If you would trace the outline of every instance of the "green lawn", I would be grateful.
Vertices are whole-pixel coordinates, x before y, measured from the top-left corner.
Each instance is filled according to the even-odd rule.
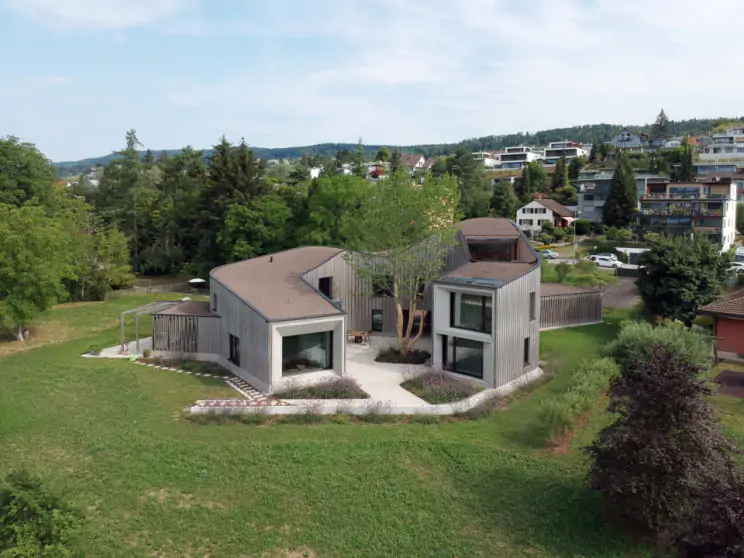
[[[550,382],[509,399],[505,410],[486,419],[428,424],[346,424],[249,426],[244,424],[202,425],[183,418],[181,410],[194,400],[222,389],[217,381],[150,369],[125,362],[78,358],[90,344],[109,345],[117,343],[116,317],[125,305],[118,299],[100,305],[57,309],[50,318],[77,325],[78,338],[0,357],[0,474],[22,466],[41,476],[49,487],[60,492],[86,515],[76,542],[87,556],[217,556],[222,557],[347,556],[503,556],[608,557],[645,555],[602,521],[597,498],[584,487],[586,461],[579,448],[603,419],[601,412],[574,441],[573,452],[558,456],[544,450],[546,434],[535,420],[538,404],[564,387],[578,361],[598,354],[626,313],[610,314],[605,324],[542,334],[542,357],[559,360]]]

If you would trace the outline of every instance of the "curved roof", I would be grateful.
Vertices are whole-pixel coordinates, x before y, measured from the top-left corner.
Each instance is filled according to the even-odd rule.
[[[262,256],[248,260],[227,264],[212,270],[210,276],[261,314],[268,321],[276,321],[324,316],[345,313],[302,279],[302,274],[321,265],[341,252],[341,249],[325,247],[301,247],[274,254]]]

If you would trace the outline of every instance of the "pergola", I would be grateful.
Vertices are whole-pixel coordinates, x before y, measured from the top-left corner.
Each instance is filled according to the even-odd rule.
[[[182,303],[183,301],[180,300],[176,301],[157,301],[132,309],[121,312],[120,320],[121,342],[120,354],[124,354],[127,349],[127,344],[124,329],[125,316],[135,314],[135,325],[136,353],[140,352],[139,322],[140,316],[144,314],[151,315],[162,311],[174,306]]]

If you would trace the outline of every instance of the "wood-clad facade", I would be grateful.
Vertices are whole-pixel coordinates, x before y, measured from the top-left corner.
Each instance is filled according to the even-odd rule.
[[[393,334],[397,331],[395,299],[391,296],[372,296],[372,285],[360,276],[343,251],[313,247],[264,256],[260,264],[230,268],[225,275],[224,268],[241,264],[229,264],[210,273],[210,316],[154,316],[154,350],[160,352],[181,352],[217,360],[264,392],[270,393],[294,377],[328,377],[328,373],[344,375],[346,332],[353,331]],[[426,311],[433,345],[432,365],[447,369],[452,363],[455,374],[464,371],[489,386],[500,386],[538,367],[540,329],[547,315],[551,324],[559,324],[561,311],[573,315],[559,302],[541,303],[540,260],[517,226],[504,219],[477,219],[460,223],[454,244],[443,259],[441,278],[426,287],[416,309]],[[313,352],[314,367],[283,350],[290,345],[300,347],[308,354]],[[323,312],[308,312],[297,317],[288,317],[296,299],[306,310],[314,300]],[[481,329],[452,322],[454,313],[473,314]],[[316,344],[308,350],[296,337],[327,339],[322,347]],[[277,299],[282,315],[270,315],[272,297]],[[265,281],[259,291],[252,290],[253,281]],[[275,274],[275,279],[267,282],[264,271]],[[303,262],[294,269],[291,264],[294,260]]]
[[[545,296],[541,297],[540,330],[546,330],[593,324],[602,322],[602,290],[589,290],[588,291]]]

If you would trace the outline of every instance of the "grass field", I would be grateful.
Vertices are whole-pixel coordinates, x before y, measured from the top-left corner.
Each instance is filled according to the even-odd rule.
[[[575,439],[572,452],[557,456],[545,450],[546,433],[536,419],[538,405],[565,386],[576,363],[598,354],[626,313],[609,314],[605,324],[542,334],[542,357],[558,361],[547,373],[554,379],[509,400],[503,411],[483,420],[428,424],[345,424],[251,426],[243,424],[202,425],[183,418],[180,410],[188,404],[221,388],[217,381],[149,369],[126,362],[79,358],[90,344],[105,346],[117,343],[116,319],[123,308],[143,303],[149,297],[133,297],[104,303],[54,309],[49,322],[65,324],[68,340],[0,357],[0,475],[21,466],[36,474],[84,513],[86,521],[75,542],[86,556],[230,557],[467,556],[611,557],[647,555],[602,521],[597,498],[584,487],[585,461],[580,448],[605,419],[602,410]]]

